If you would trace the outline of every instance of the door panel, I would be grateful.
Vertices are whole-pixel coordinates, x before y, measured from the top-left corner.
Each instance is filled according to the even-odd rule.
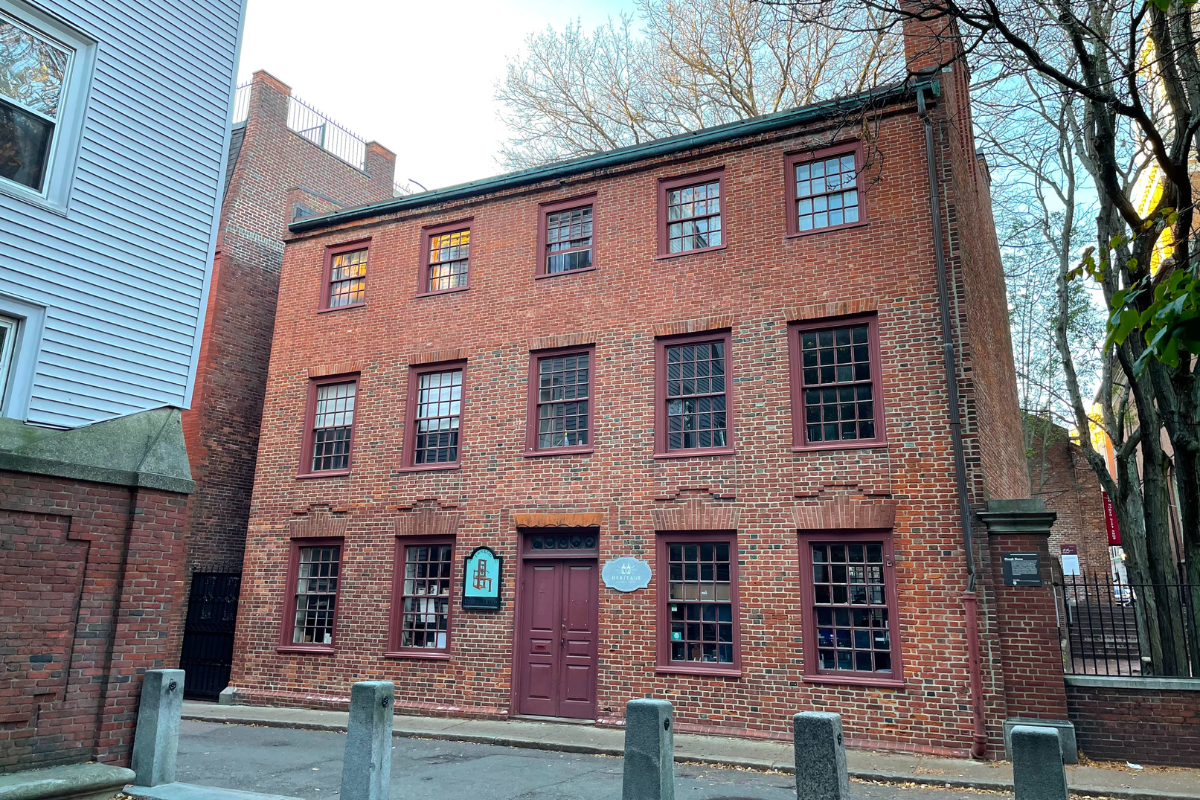
[[[529,560],[524,563],[521,595],[522,627],[519,639],[519,664],[518,713],[536,715],[593,719],[595,715],[597,635],[598,569],[596,562],[584,560],[544,561]]]
[[[193,575],[179,665],[186,672],[185,698],[215,700],[228,683],[231,669],[235,626],[241,573],[197,573]]]

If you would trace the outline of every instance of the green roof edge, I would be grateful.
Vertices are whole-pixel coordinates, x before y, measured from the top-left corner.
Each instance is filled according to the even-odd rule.
[[[935,96],[940,93],[936,78],[922,76],[915,80],[873,89],[855,95],[818,102],[810,105],[616,149],[470,182],[303,219],[289,225],[289,231],[298,234],[340,224],[517,187],[605,168],[615,167],[645,159],[783,128],[875,104],[890,104],[914,95],[919,88],[928,88]]]

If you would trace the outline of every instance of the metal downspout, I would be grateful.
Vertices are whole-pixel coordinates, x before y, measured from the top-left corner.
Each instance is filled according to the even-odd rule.
[[[970,679],[973,732],[972,758],[984,758],[987,740],[983,703],[982,674],[977,616],[976,574],[970,509],[969,505],[955,354],[953,342],[939,194],[938,188],[933,123],[925,102],[925,86],[916,89],[918,113],[924,127],[925,142],[943,347],[945,378],[949,404],[949,412],[955,473],[967,574],[967,588],[963,595]]]

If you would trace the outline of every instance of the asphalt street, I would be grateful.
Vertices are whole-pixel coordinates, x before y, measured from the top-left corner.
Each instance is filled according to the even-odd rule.
[[[442,800],[618,800],[621,794],[622,760],[617,758],[454,742],[398,738],[393,741],[392,798],[435,798]],[[338,796],[345,735],[340,733],[189,721],[182,721],[176,780],[187,783],[299,797],[305,800],[326,800]],[[787,800],[795,798],[793,776],[676,764],[676,797],[680,800]],[[852,782],[852,793],[865,800],[981,800],[990,794],[971,791],[889,786]],[[1004,800],[1007,795],[991,794],[997,800]]]

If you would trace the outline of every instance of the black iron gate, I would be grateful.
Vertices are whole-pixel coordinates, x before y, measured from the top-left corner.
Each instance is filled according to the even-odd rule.
[[[232,661],[234,635],[241,573],[197,573],[193,575],[180,662],[180,667],[185,670],[185,697],[189,699],[215,699],[228,684]]]

